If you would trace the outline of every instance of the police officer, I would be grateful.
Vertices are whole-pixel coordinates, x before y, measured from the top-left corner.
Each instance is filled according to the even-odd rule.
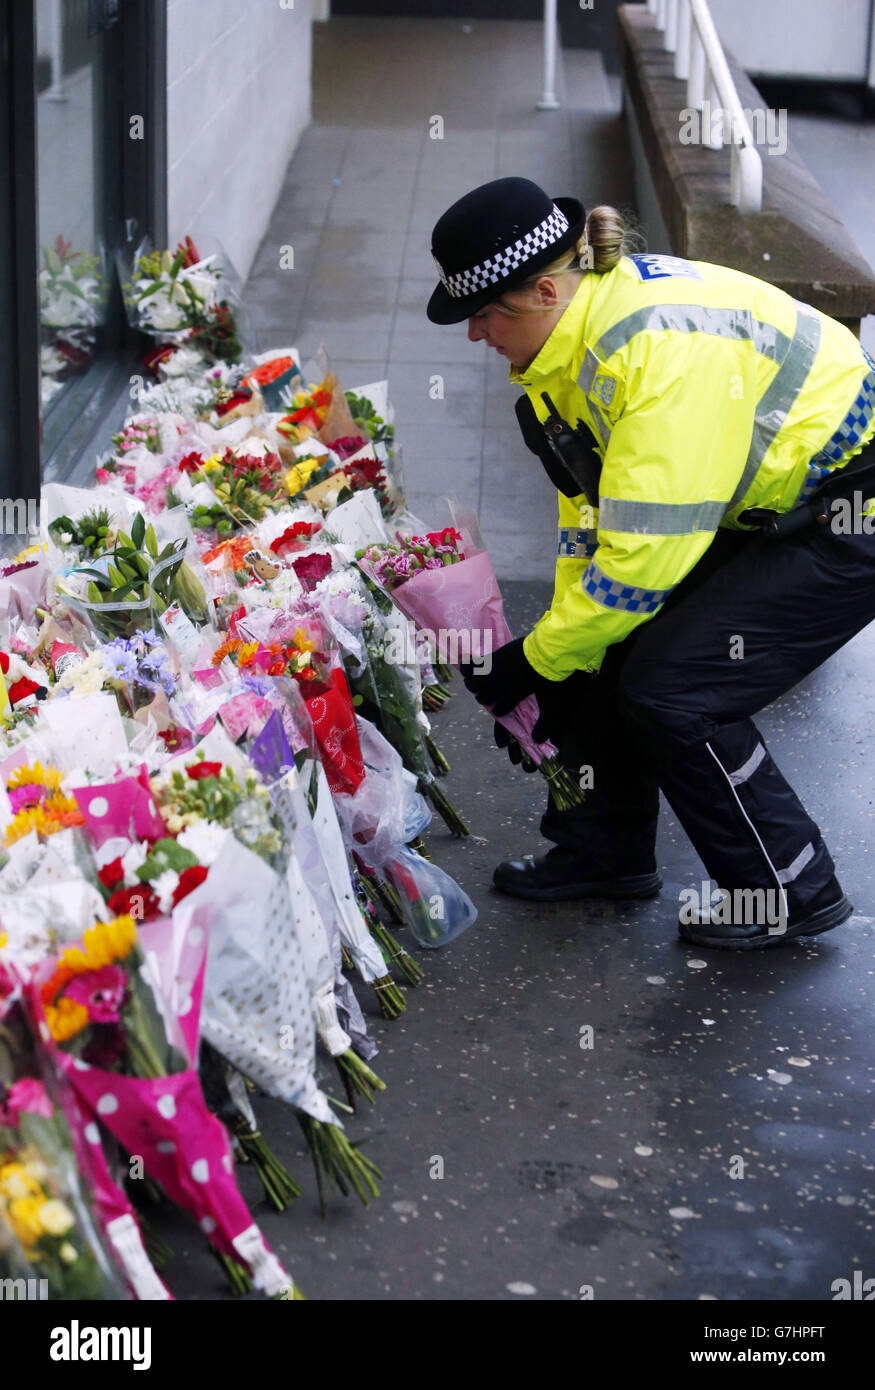
[[[770,904],[745,914],[707,906],[680,916],[681,935],[698,945],[750,949],[825,932],[852,914],[819,830],[777,767],[751,717],[813,670],[875,618],[875,500],[857,507],[854,526],[833,526],[835,500],[875,495],[875,369],[849,329],[763,281],[723,267],[661,255],[627,254],[627,232],[616,210],[549,196],[531,181],[507,177],[478,187],[450,207],[434,227],[431,248],[441,276],[427,309],[436,324],[468,323],[468,335],[508,358],[511,381],[524,389],[516,408],[526,442],[541,460],[559,495],[558,557],[552,606],[531,631],[494,654],[490,673],[465,673],[476,698],[500,716],[534,692],[542,709],[538,737],[552,737],[569,769],[592,768],[592,784],[582,806],[561,813],[551,801],[540,827],[552,850],[499,864],[493,882],[503,892],[526,899],[650,897],[662,887],[654,860],[660,787],[703,861],[730,903]],[[496,724],[499,747],[510,741]]]

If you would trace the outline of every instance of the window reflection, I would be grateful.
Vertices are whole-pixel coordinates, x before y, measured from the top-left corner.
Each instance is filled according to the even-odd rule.
[[[99,350],[109,291],[109,266],[101,235],[102,225],[98,200],[97,141],[99,122],[95,120],[95,79],[98,38],[89,36],[89,0],[37,0],[37,114],[40,268],[41,366],[44,436],[48,447],[60,403],[73,382],[87,371]]]

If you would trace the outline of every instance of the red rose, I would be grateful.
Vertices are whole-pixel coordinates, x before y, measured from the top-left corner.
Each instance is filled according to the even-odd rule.
[[[124,876],[124,872],[121,858],[119,857],[108,863],[98,871],[98,876],[102,884],[108,888],[113,888]]]
[[[5,653],[0,651],[0,669],[4,676],[8,673],[9,665],[9,656]]]
[[[174,907],[205,880],[208,873],[207,867],[200,865],[194,865],[183,870],[180,875],[178,885],[174,892],[172,901]]]
[[[191,780],[201,780],[208,777],[219,775],[222,769],[222,764],[218,762],[199,761],[190,766],[186,770],[187,774]]]
[[[311,591],[315,586],[331,572],[332,565],[331,556],[320,554],[303,555],[292,561],[292,567],[307,592]]]
[[[117,890],[110,898],[107,905],[114,916],[129,915],[140,921],[148,921],[160,915],[159,901],[150,885],[143,883],[129,889],[125,888]]]
[[[344,436],[331,441],[330,446],[331,450],[342,460],[346,459],[364,447],[367,441],[361,436]]]

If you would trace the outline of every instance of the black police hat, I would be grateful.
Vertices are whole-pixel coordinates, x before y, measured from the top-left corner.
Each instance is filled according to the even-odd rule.
[[[551,199],[537,184],[524,178],[508,177],[479,186],[452,205],[437,222],[432,232],[432,251],[441,279],[426,308],[430,321],[448,325],[462,321],[575,246],[585,227],[586,211],[580,202],[571,198]]]

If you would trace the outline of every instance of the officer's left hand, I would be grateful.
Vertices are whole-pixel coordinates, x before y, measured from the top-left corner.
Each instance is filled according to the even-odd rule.
[[[542,679],[529,663],[523,651],[524,638],[516,638],[492,653],[490,666],[468,663],[459,667],[466,686],[480,703],[491,708],[494,715],[500,717],[509,713],[524,699],[535,691]]]
[[[570,689],[567,679],[554,682],[541,678],[538,683],[535,693],[538,701],[539,717],[534,726],[532,733],[533,741],[539,744],[549,742],[559,745],[569,720],[569,710],[568,705]]]

